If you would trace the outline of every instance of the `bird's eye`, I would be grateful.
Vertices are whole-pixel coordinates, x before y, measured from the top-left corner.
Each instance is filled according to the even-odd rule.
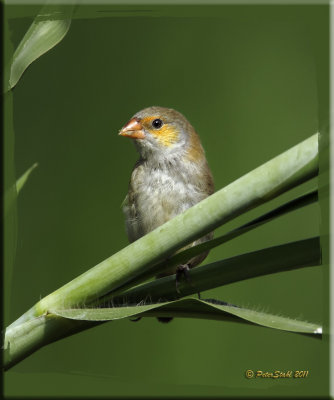
[[[164,124],[163,123],[161,119],[155,119],[154,121],[153,119],[152,126],[156,129],[162,128],[160,127]]]

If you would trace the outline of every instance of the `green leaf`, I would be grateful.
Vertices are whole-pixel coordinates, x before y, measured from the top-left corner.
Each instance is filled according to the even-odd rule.
[[[64,37],[68,31],[71,23],[71,14],[74,7],[62,6],[57,7],[49,5],[45,5],[42,9],[33,22],[24,36],[19,45],[14,53],[10,72],[9,85],[8,89],[12,89],[16,85],[23,73],[31,63],[58,44]]]
[[[222,302],[211,300],[201,300],[193,298],[188,298],[169,302],[143,305],[106,308],[94,308],[76,309],[54,310],[50,311],[51,313],[64,318],[89,321],[109,321],[132,317],[167,317],[178,317],[199,318],[229,321],[252,323],[266,327],[288,331],[307,334],[322,334],[322,329],[320,325],[303,321],[240,307]]]
[[[27,181],[31,173],[38,165],[38,163],[35,163],[18,179],[16,183],[16,187],[17,193],[19,193]]]

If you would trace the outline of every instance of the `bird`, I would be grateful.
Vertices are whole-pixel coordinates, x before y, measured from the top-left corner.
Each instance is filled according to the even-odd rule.
[[[214,185],[213,176],[208,164],[199,136],[184,115],[174,109],[157,106],[152,106],[135,113],[119,132],[121,136],[131,138],[139,154],[139,158],[132,171],[127,194],[123,203],[123,210],[125,217],[127,234],[129,241],[133,242],[209,196],[214,192]],[[181,274],[187,276],[188,270],[200,264],[207,257],[209,250],[193,257],[184,264],[159,273],[156,278],[176,274],[176,291]],[[213,238],[212,231],[181,249],[180,251],[204,242]],[[169,322],[173,317],[158,317],[159,322]]]

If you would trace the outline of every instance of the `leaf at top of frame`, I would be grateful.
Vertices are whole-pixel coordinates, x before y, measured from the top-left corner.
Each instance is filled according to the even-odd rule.
[[[57,7],[49,5],[45,5],[34,20],[18,46],[14,53],[10,71],[10,76],[8,85],[8,89],[12,89],[17,83],[28,66],[35,60],[58,44],[65,36],[69,29],[71,22],[71,16],[73,8],[74,7],[62,6]]]

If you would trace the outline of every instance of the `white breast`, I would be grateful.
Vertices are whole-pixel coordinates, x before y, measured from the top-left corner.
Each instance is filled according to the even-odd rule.
[[[137,166],[134,170],[132,174],[129,191],[124,209],[127,221],[127,229],[130,240],[132,241],[151,231],[205,198],[207,194],[200,191],[194,182],[191,170],[184,171],[184,168],[180,168],[177,161],[176,163],[165,165],[160,165],[154,168],[144,163]],[[193,171],[196,175],[197,171]]]

